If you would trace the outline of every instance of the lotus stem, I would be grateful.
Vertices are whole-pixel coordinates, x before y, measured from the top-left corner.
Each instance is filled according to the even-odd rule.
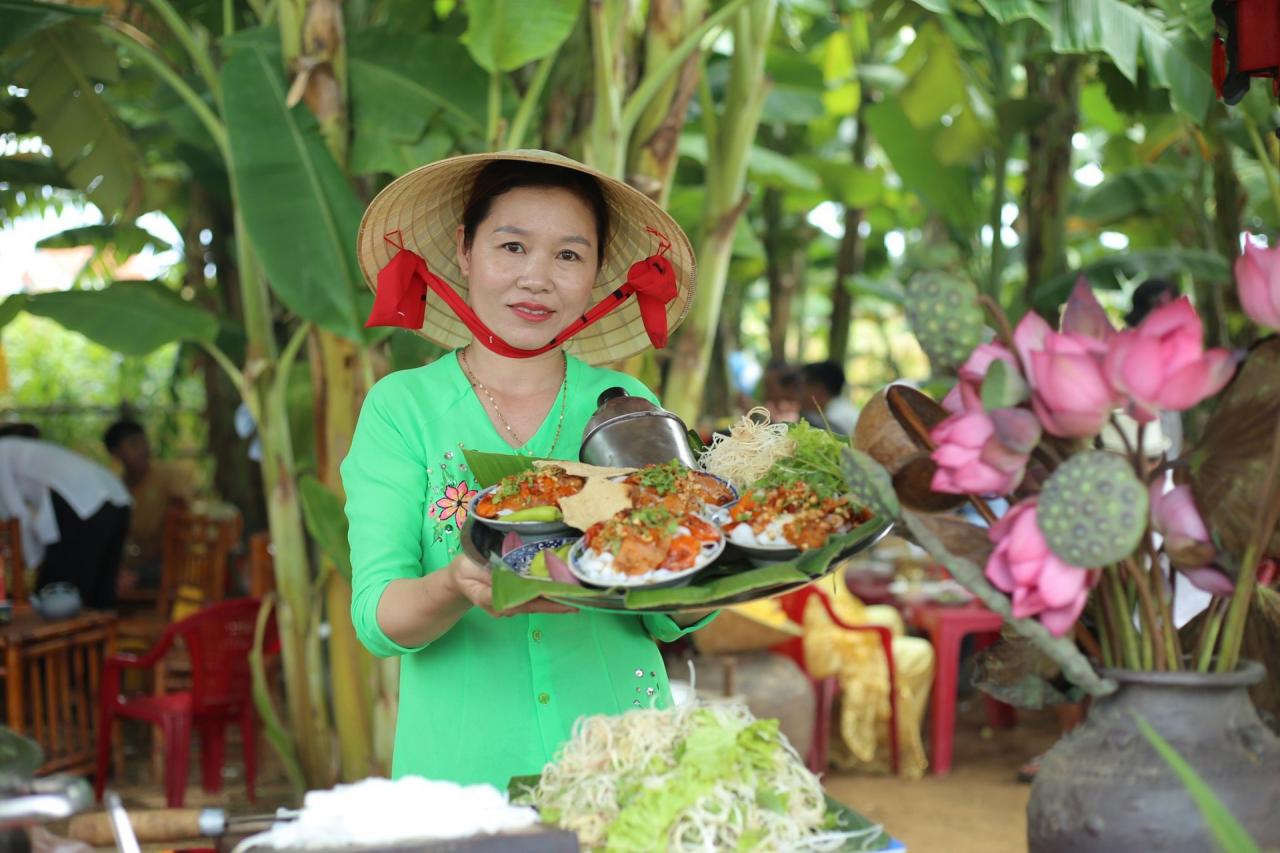
[[[979,295],[979,303],[986,311],[996,326],[996,331],[1002,342],[1011,352],[1016,352],[1013,330],[1001,306],[989,295],[984,293]],[[994,241],[999,241],[1000,237],[998,229],[994,236]]]
[[[1127,559],[1121,562],[1125,570],[1133,580],[1139,600],[1141,617],[1145,627],[1143,631],[1144,651],[1144,663],[1147,653],[1151,656],[1150,664],[1158,671],[1164,671],[1167,667],[1165,644],[1161,637],[1160,625],[1157,616],[1149,585],[1149,581],[1133,559]]]
[[[1148,574],[1160,617],[1160,629],[1170,669],[1174,671],[1181,671],[1183,651],[1173,618],[1173,605],[1165,596],[1165,572],[1148,528],[1144,538],[1144,547],[1150,566]],[[1175,570],[1171,567],[1170,572]]]
[[[1115,661],[1114,642],[1110,632],[1109,622],[1110,618],[1106,605],[1104,596],[1099,595],[1095,602],[1094,613],[1099,635],[1100,651],[1099,657],[1105,667],[1115,668]]]
[[[1221,630],[1226,609],[1224,605],[1225,599],[1214,597],[1210,602],[1197,644],[1194,666],[1197,672],[1205,673],[1209,671],[1214,649]]]
[[[1103,583],[1111,588],[1111,604],[1123,651],[1122,659],[1126,668],[1137,669],[1141,668],[1142,658],[1132,622],[1132,605],[1117,570],[1111,569],[1103,569]]]

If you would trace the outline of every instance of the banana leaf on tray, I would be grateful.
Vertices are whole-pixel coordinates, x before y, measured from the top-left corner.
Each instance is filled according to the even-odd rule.
[[[470,555],[493,568],[493,606],[498,609],[513,608],[540,596],[585,608],[672,613],[725,606],[775,596],[803,586],[827,574],[851,556],[867,548],[887,534],[893,523],[876,517],[849,532],[830,537],[824,547],[810,550],[789,561],[754,566],[732,547],[687,585],[649,589],[610,590],[561,583],[516,573],[501,558],[501,537],[469,517],[462,528],[464,547]],[[533,467],[531,458],[466,451],[467,462],[482,489],[507,475]]]

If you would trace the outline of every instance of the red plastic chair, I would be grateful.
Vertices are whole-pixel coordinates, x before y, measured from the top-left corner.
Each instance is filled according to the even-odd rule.
[[[110,657],[104,662],[94,792],[100,801],[105,788],[113,725],[117,718],[141,720],[161,728],[165,745],[165,787],[168,806],[181,808],[185,795],[192,730],[199,731],[202,743],[202,784],[210,793],[220,790],[227,724],[238,723],[242,734],[246,784],[249,800],[254,801],[256,721],[252,699],[249,661],[260,604],[258,599],[246,598],[219,602],[167,627],[157,644],[144,655],[121,654]],[[121,691],[123,669],[154,669],[180,638],[190,659],[191,689],[181,692],[124,696]],[[273,655],[279,650],[274,615],[268,624],[264,640],[264,654]]]
[[[936,666],[932,697],[932,770],[935,775],[946,775],[951,770],[961,648],[964,636],[975,634],[975,647],[981,650],[998,639],[1003,620],[1000,615],[977,604],[962,607],[927,605],[914,608],[909,619],[912,625],[928,633],[935,650]],[[1016,709],[984,695],[988,723],[994,728],[1008,728],[1016,723]]]
[[[781,597],[780,602],[785,613],[792,622],[802,626],[808,599],[816,595],[833,623],[846,631],[877,634],[886,662],[889,694],[890,766],[894,774],[898,773],[899,762],[897,681],[892,649],[893,632],[887,627],[876,625],[851,625],[837,615],[828,598],[815,583]],[[830,724],[835,698],[839,689],[836,677],[817,679],[810,674],[806,664],[802,637],[796,637],[774,647],[774,651],[791,658],[810,679],[815,691],[816,707],[814,736],[807,762],[809,769],[816,774],[826,771],[829,748]]]

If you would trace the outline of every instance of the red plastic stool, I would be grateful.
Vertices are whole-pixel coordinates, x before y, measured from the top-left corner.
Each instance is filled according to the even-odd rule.
[[[935,651],[936,660],[932,699],[932,768],[934,775],[946,775],[951,769],[961,647],[964,636],[974,634],[978,649],[990,646],[998,637],[1004,619],[998,614],[978,605],[959,607],[924,605],[914,609],[910,616],[910,624],[928,633]],[[989,725],[996,728],[1008,728],[1016,722],[1016,709],[989,697],[984,697]]]

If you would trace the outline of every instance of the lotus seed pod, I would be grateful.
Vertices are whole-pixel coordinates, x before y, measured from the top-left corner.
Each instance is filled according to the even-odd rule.
[[[841,466],[851,496],[884,518],[895,519],[899,517],[901,508],[889,474],[881,465],[868,455],[858,450],[846,447],[841,450]]]
[[[1051,475],[1039,496],[1037,514],[1039,526],[1051,550],[1069,565],[1084,568],[1098,568],[1120,561],[1134,552],[1146,528],[1148,513],[1148,494],[1126,459],[1118,454],[1101,451],[1088,451],[1072,457]]]
[[[972,282],[955,277],[936,274],[923,274],[913,278],[907,288],[905,309],[914,334],[937,370],[954,368],[963,363],[983,339],[984,323],[977,290]]]

